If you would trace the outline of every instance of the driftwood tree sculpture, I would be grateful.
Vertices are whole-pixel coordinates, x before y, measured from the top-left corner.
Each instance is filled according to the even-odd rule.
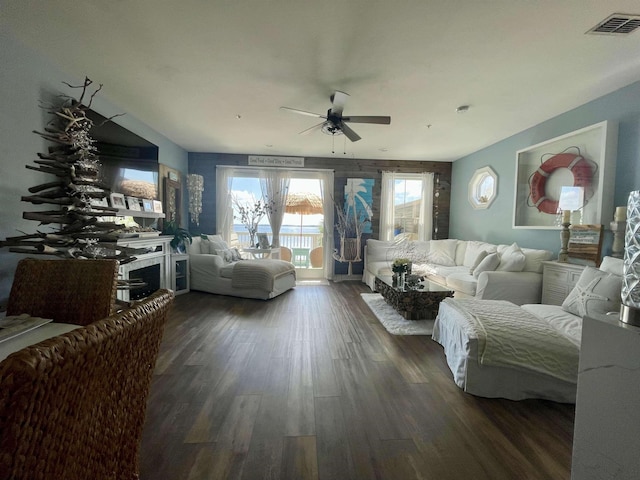
[[[22,196],[21,200],[35,205],[50,204],[58,207],[51,210],[23,212],[23,218],[40,222],[40,226],[47,226],[35,233],[12,237],[0,242],[0,247],[9,247],[10,251],[16,253],[52,255],[70,258],[101,258],[116,259],[123,263],[135,260],[135,250],[117,246],[118,233],[122,226],[108,221],[102,221],[102,217],[113,217],[118,209],[96,205],[96,201],[109,196],[109,189],[100,182],[99,174],[100,164],[94,142],[89,133],[94,123],[85,115],[95,96],[102,89],[101,84],[89,95],[89,90],[93,82],[87,77],[82,85],[76,86],[65,83],[68,87],[82,89],[79,100],[64,95],[59,105],[42,106],[54,116],[43,132],[33,131],[52,143],[47,153],[37,153],[39,159],[33,161],[37,165],[26,165],[27,169],[54,175],[56,180],[28,188],[30,195]]]

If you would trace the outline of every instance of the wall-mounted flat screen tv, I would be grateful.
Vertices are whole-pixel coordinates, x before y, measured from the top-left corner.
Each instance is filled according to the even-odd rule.
[[[122,127],[112,120],[108,120],[90,109],[86,115],[95,123],[90,133],[96,144],[101,165],[100,172],[101,181],[114,193],[119,193],[129,196],[144,199],[159,199],[158,192],[159,167],[158,162],[158,147],[145,139]]]

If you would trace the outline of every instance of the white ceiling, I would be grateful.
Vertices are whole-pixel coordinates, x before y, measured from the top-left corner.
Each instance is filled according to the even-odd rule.
[[[2,1],[0,25],[26,44],[45,54],[57,65],[81,79],[86,75],[104,86],[102,95],[189,151],[332,157],[332,137],[319,132],[304,136],[297,133],[319,122],[314,118],[280,111],[280,105],[325,114],[330,105],[329,95],[336,89],[351,94],[343,115],[391,115],[391,126],[350,124],[363,139],[356,143],[346,142],[347,157],[444,161],[454,160],[640,79],[640,31],[624,36],[585,35],[586,31],[612,13],[640,14],[639,0],[356,0],[110,0],[25,0]],[[335,137],[336,156],[344,156],[344,136]],[[456,106],[471,105],[468,114],[455,114]]]

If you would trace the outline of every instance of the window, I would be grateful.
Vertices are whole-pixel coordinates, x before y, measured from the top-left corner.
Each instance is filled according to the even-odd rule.
[[[476,170],[469,183],[468,192],[469,203],[476,209],[485,209],[489,207],[497,195],[497,174],[488,166]]]
[[[405,173],[383,172],[382,177],[380,238],[384,240],[392,240],[400,235],[404,238],[415,240],[428,240],[432,238],[433,181],[434,173],[423,173],[413,174]]]

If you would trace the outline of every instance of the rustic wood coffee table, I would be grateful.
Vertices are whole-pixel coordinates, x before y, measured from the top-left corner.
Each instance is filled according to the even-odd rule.
[[[425,320],[434,319],[437,315],[440,302],[445,298],[453,296],[453,292],[447,288],[427,280],[420,282],[421,288],[407,288],[401,289],[392,285],[392,277],[382,276],[384,277],[376,277],[375,284],[376,290],[380,293],[387,303],[391,306],[406,319],[411,320]]]

